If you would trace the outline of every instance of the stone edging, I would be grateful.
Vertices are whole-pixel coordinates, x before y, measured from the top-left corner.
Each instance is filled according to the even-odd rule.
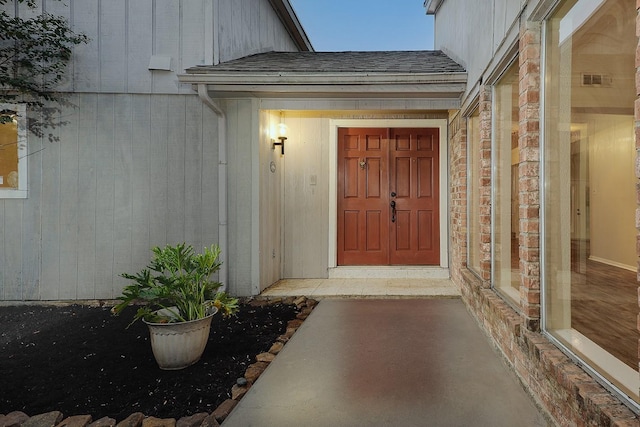
[[[256,362],[248,367],[243,377],[239,378],[236,384],[231,389],[231,398],[223,402],[211,413],[203,412],[181,418],[177,420],[173,418],[161,419],[138,412],[119,422],[112,418],[106,417],[93,421],[92,415],[78,415],[66,417],[59,411],[53,411],[31,417],[20,411],[15,411],[5,415],[0,414],[0,427],[216,427],[220,425],[277,355],[309,315],[317,304],[316,300],[300,297],[255,298],[245,301],[250,305],[257,307],[281,303],[288,305],[295,305],[299,311],[295,319],[289,321],[285,333],[279,336],[268,352],[261,353],[256,356]]]

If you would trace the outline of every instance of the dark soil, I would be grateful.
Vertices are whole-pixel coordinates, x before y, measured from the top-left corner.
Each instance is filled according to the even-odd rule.
[[[259,353],[268,351],[279,335],[285,332],[287,322],[297,316],[295,306],[279,304],[257,307],[244,304],[236,317],[225,319],[219,315],[214,316],[209,341],[201,361],[181,371],[163,371],[158,368],[151,351],[146,325],[138,321],[126,330],[135,309],[129,308],[119,316],[112,316],[108,307],[68,306],[22,306],[0,307],[0,414],[22,411],[31,416],[55,410],[61,411],[65,416],[89,414],[97,419],[107,416],[120,421],[136,411],[162,418],[178,418],[201,412],[211,412],[230,395],[231,388]]]

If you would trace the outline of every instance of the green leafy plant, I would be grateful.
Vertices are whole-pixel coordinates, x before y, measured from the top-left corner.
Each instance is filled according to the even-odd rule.
[[[145,304],[137,310],[132,323],[142,318],[149,322],[160,323],[170,323],[190,321],[206,317],[210,312],[212,307],[216,307],[225,316],[233,315],[238,309],[238,300],[219,290],[221,284],[210,279],[211,275],[219,270],[221,264],[218,260],[220,249],[216,244],[205,248],[202,253],[195,253],[192,246],[182,243],[174,246],[168,245],[163,248],[157,247],[152,248],[154,256],[148,266],[134,275],[126,273],[120,275],[134,282],[124,288],[121,296],[117,298],[120,302],[111,309],[114,314],[119,314],[125,307],[137,303]],[[170,315],[161,315],[156,312],[161,309]]]
[[[66,18],[48,13],[40,3],[34,0],[0,0],[0,77],[0,103],[24,103],[35,113],[27,117],[28,128],[38,136],[44,136],[46,129],[65,124],[60,118],[61,106],[74,106],[60,89],[61,85],[65,83],[66,73],[75,46],[87,43],[90,39],[84,34],[74,32]],[[23,17],[7,12],[12,10],[15,1],[25,4],[31,11]],[[11,112],[0,111],[0,124],[12,122]],[[57,136],[49,133],[49,140],[57,140]]]

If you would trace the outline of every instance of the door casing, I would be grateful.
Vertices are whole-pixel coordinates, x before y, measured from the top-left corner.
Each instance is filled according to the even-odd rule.
[[[447,155],[448,151],[448,135],[447,131],[448,123],[446,119],[336,119],[330,120],[329,143],[330,168],[329,205],[328,257],[329,263],[328,269],[336,268],[337,264],[337,185],[338,172],[337,136],[339,127],[388,128],[439,128],[439,142],[440,200],[439,206],[440,214],[440,268],[448,268],[448,231],[449,213],[448,187],[449,183]]]

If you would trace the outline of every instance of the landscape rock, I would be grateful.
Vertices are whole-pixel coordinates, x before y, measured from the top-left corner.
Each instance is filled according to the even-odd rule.
[[[245,386],[238,386],[237,384],[232,387],[231,394],[231,398],[234,400],[238,401],[248,392],[249,388]]]
[[[153,417],[146,417],[142,423],[142,427],[176,427],[176,420],[173,418],[164,419]]]
[[[14,411],[0,417],[0,427],[18,427],[28,419],[29,419],[29,416],[23,412],[19,411]]]
[[[64,419],[63,414],[59,411],[53,411],[46,413],[37,415],[30,418],[23,423],[22,426],[27,427],[53,427],[60,423]]]
[[[291,328],[296,329],[300,327],[303,322],[302,320],[298,319],[292,319],[294,320],[290,320],[287,324],[287,329]]]
[[[283,339],[281,341],[280,336],[278,339],[279,341],[286,342],[293,336],[297,329],[298,328],[287,328],[285,334],[282,335]]]
[[[237,401],[231,399],[227,399],[221,404],[216,408],[212,414],[219,423],[223,422],[238,403]]]
[[[315,307],[318,303],[318,301],[313,299],[307,299],[306,303],[305,303],[307,307],[311,308]]]
[[[205,418],[209,416],[209,414],[205,412],[200,412],[202,413],[197,413],[190,416],[180,418],[176,423],[176,427],[198,427],[201,425]]]
[[[89,423],[89,427],[115,427],[117,423],[115,419],[108,417],[104,417],[97,420],[95,421],[90,424]]]
[[[294,297],[286,297],[283,301],[284,304],[289,305],[293,305],[296,298]]]
[[[236,385],[243,387],[247,385],[248,383],[247,379],[243,377],[241,377],[236,380]]]
[[[246,371],[244,376],[249,383],[253,383],[262,373],[266,368],[268,364],[264,362],[258,362],[249,366]]]
[[[304,305],[305,305],[306,301],[307,298],[304,296],[300,296],[293,301],[293,304],[300,308]]]
[[[265,352],[266,353],[261,353],[256,356],[256,360],[259,362],[271,363],[275,358],[275,355],[271,353]]]
[[[214,415],[208,415],[210,416],[206,417],[200,427],[220,427],[220,425],[216,419]]]
[[[310,315],[313,310],[313,307],[306,307],[299,312],[296,316],[297,319],[304,320]]]
[[[57,427],[85,427],[92,422],[92,415],[77,415],[75,416],[68,417],[61,422]]]
[[[140,413],[141,412],[137,412],[132,414],[124,420],[117,424],[116,427],[140,427],[145,417],[144,414]]]
[[[274,343],[269,350],[269,353],[276,355],[283,349],[284,345],[284,343],[278,341]]]

